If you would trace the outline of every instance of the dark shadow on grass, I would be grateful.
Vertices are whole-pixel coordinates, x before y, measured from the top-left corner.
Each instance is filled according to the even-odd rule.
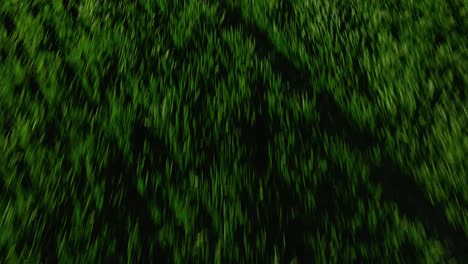
[[[465,263],[468,258],[468,238],[461,229],[452,226],[445,216],[445,211],[443,205],[432,205],[422,187],[416,183],[412,176],[402,170],[395,164],[387,159],[379,167],[375,167],[372,172],[372,180],[376,183],[381,185],[383,189],[383,200],[396,203],[400,212],[412,220],[422,223],[428,237],[438,239],[445,244],[451,255],[461,263]]]
[[[4,175],[0,174],[0,199],[7,201],[11,200],[16,199],[16,195],[14,190],[12,190],[6,186],[5,182],[4,178],[3,180]]]
[[[239,28],[239,27],[243,22],[242,11],[240,7],[235,7],[230,5],[224,1],[219,3],[218,13],[218,17],[222,17],[224,14],[224,19],[222,23],[222,28],[221,26],[220,30],[227,29],[232,29]]]
[[[267,197],[263,203],[252,204],[251,198],[246,195],[242,197],[242,203],[253,223],[251,235],[246,231],[239,230],[235,235],[240,242],[246,234],[251,243],[255,242],[256,236],[263,228],[268,232],[266,251],[273,252],[273,247],[282,245],[283,237],[286,241],[281,259],[285,261],[290,261],[295,258],[301,263],[308,263],[314,255],[313,249],[306,243],[307,235],[315,235],[317,230],[322,227],[318,226],[325,221],[324,214],[333,221],[338,213],[352,215],[352,210],[337,212],[342,209],[336,201],[337,192],[335,188],[341,181],[345,187],[346,176],[338,172],[332,180],[321,183],[316,189],[316,195],[317,207],[314,213],[304,211],[306,206],[299,195],[295,194],[293,187],[288,185],[279,173],[280,169],[276,167],[278,162],[274,160],[272,164],[268,162],[268,145],[273,142],[272,133],[278,129],[278,123],[270,118],[267,113],[268,107],[265,96],[269,87],[261,79],[253,82],[252,87],[254,94],[250,102],[257,109],[256,118],[253,125],[239,124],[241,134],[240,143],[250,151],[247,160],[250,167],[254,169],[255,175],[272,190],[277,190],[276,194],[268,193],[272,197]],[[281,77],[287,88],[285,95],[292,95],[304,94],[311,97],[313,78],[308,71],[297,66],[295,62],[280,51],[273,43],[267,33],[254,24],[245,22],[240,10],[226,8],[226,16],[231,18],[224,21],[222,26],[228,28],[240,28],[246,38],[251,36],[255,42],[255,54],[260,60],[270,61],[273,71]],[[352,147],[363,150],[377,143],[375,138],[368,132],[359,130],[347,116],[332,95],[323,93],[317,99],[317,109],[321,118],[317,127],[321,127],[326,134],[343,138]],[[297,127],[305,136],[314,125],[302,123]],[[368,90],[368,81],[363,74],[359,80],[359,84],[363,90]],[[293,208],[299,215],[294,218],[290,217]],[[261,260],[272,256],[260,256]],[[369,235],[364,233],[360,235],[365,237]]]
[[[63,72],[62,77],[63,77],[62,81],[65,87],[67,87],[67,92],[69,96],[70,101],[73,105],[84,108],[87,103],[89,103],[87,99],[86,99],[80,86],[79,80],[79,76],[71,63],[64,61],[62,68]]]
[[[468,32],[468,24],[466,18],[466,16],[462,10],[467,10],[463,7],[465,7],[467,3],[463,4],[464,2],[459,0],[455,0],[453,1],[448,1],[447,4],[452,15],[455,21],[455,28],[461,35],[466,36],[466,32]]]
[[[42,49],[54,52],[59,52],[61,49],[61,44],[59,44],[60,39],[59,38],[57,33],[54,27],[50,21],[47,21],[43,22],[43,31],[45,36],[45,40],[44,40],[42,45]]]
[[[85,72],[78,74],[72,64],[66,61],[67,52],[52,21],[46,20],[42,23],[43,27],[45,39],[41,44],[41,49],[47,51],[58,53],[62,60],[62,71],[61,75],[62,83],[62,88],[66,89],[67,93],[73,96],[69,97],[73,103],[77,103],[78,106],[83,107],[86,103],[91,105],[96,109],[98,103],[85,97],[85,94],[79,81],[79,77],[88,78],[91,84],[97,81],[93,78],[98,78],[100,82],[99,92],[99,96],[102,101],[105,97],[106,91],[113,87],[117,74],[117,66],[114,62],[114,58],[108,58],[103,60],[100,65],[100,69],[104,69],[105,65],[109,65],[108,69],[104,71],[103,76],[87,76]]]
[[[150,245],[156,243],[156,236],[158,229],[162,227],[158,224],[154,223],[149,210],[148,200],[155,202],[158,208],[170,208],[168,199],[161,190],[149,189],[150,197],[146,198],[139,194],[136,187],[136,180],[135,176],[144,176],[133,174],[137,172],[137,164],[133,164],[130,169],[131,175],[123,175],[124,185],[132,188],[127,188],[127,199],[130,204],[124,207],[130,209],[130,213],[140,225],[142,234],[143,255],[145,262],[153,260],[157,258],[164,263],[169,262],[170,258],[169,251],[158,243],[155,251],[151,251]],[[134,157],[139,161],[144,155],[149,161],[142,164],[143,170],[153,175],[153,177],[158,177],[157,171],[163,172],[167,160],[172,159],[172,156],[166,144],[155,136],[148,127],[144,126],[141,122],[137,122],[134,127],[133,132],[132,152]],[[172,172],[171,179],[178,178],[174,175],[179,175],[182,173],[175,165]],[[167,183],[165,179],[161,179],[162,184],[161,189],[168,185],[176,185],[177,182]],[[178,236],[179,241],[183,240],[183,231],[179,229]]]
[[[294,18],[294,1],[285,0],[281,0],[280,2],[279,0],[279,6],[275,11],[273,16],[278,18],[278,25],[281,27],[285,26],[287,22],[288,22]]]
[[[30,12],[31,10],[31,14],[33,17],[37,17],[41,11],[41,8],[43,8],[42,4],[39,2],[33,2],[29,5],[28,5]]]
[[[265,92],[266,86],[261,82],[257,82],[256,85],[252,86],[253,94],[251,104],[256,106],[257,112],[253,115],[255,116],[253,124],[248,124],[248,121],[238,123],[241,132],[240,137],[240,143],[245,146],[251,151],[248,160],[249,164],[255,169],[256,175],[262,176],[266,173],[268,166],[268,147],[270,131],[269,123],[269,118],[266,112],[267,111],[265,103]]]
[[[16,164],[17,171],[21,174],[23,174],[20,181],[19,182],[20,187],[25,191],[32,191],[34,186],[29,173],[30,168],[26,162],[24,158],[24,154],[22,155],[21,155],[19,160]]]
[[[147,190],[152,195],[150,199],[155,202],[159,208],[170,208],[169,199],[166,192],[161,190],[170,186],[176,186],[181,185],[181,181],[186,181],[183,177],[189,176],[187,172],[183,171],[177,166],[175,161],[172,156],[169,149],[165,143],[154,135],[149,128],[140,123],[136,123],[134,130],[132,147],[134,157],[141,161],[143,156],[148,160],[143,165],[143,171],[151,173],[157,178],[156,172],[162,172],[158,175],[164,174],[164,169],[169,159],[175,166],[172,167],[172,173],[169,178],[161,179],[161,183],[160,190]],[[214,243],[215,237],[211,230],[212,224],[211,217],[206,209],[199,204],[193,204],[199,201],[192,201],[192,206],[198,207],[197,218],[195,221],[195,227],[194,234],[204,231],[208,231],[209,240],[207,242],[210,248],[210,252],[214,251],[216,245]],[[209,171],[209,164],[214,161],[214,157],[208,161],[204,162],[205,167],[197,173],[201,173]],[[180,230],[178,230],[178,241],[183,241],[185,238],[184,231],[180,225]],[[214,153],[214,150],[206,149],[203,150],[208,153]],[[178,212],[173,212],[173,216]],[[171,221],[176,221],[173,217]]]
[[[7,58],[8,54],[6,50],[7,49],[0,49],[0,59],[1,61],[5,61]]]
[[[149,201],[140,195],[137,189],[136,176],[136,168],[126,159],[117,152],[108,167],[103,171],[101,177],[105,178],[105,189],[103,209],[94,230],[96,237],[107,226],[116,239],[117,252],[119,252],[119,257],[126,258],[129,253],[127,246],[130,239],[130,230],[126,230],[128,225],[135,226],[137,223],[139,228],[140,246],[140,259],[134,259],[139,263],[148,263],[156,259],[164,263],[168,262],[169,256],[165,250],[157,241],[157,232],[160,227],[154,223],[150,212]],[[158,205],[161,208],[166,208],[161,199]],[[122,198],[121,203],[116,202],[119,196]],[[154,193],[156,197],[160,193]]]
[[[279,52],[275,52],[275,54],[272,60],[272,68],[280,75],[282,79],[286,84],[286,90],[287,94],[298,95],[304,95],[310,98],[313,87],[312,86],[312,78],[309,73],[305,70],[298,67],[292,60],[288,58],[283,54]]]
[[[221,16],[224,14],[225,18],[220,27],[219,32],[229,29],[237,29],[244,34],[245,38],[249,36],[253,37],[256,43],[255,48],[255,54],[260,58],[267,58],[274,49],[273,43],[269,39],[268,35],[264,32],[256,25],[250,22],[247,22],[243,16],[241,8],[238,6],[233,7],[225,3],[221,3],[218,10],[219,15]]]
[[[353,64],[354,75],[355,75],[358,94],[365,97],[367,99],[371,101],[371,102],[375,100],[375,95],[372,93],[369,78],[367,74],[360,64],[359,58],[363,55],[362,54],[364,49],[363,45],[365,45],[366,44],[362,44],[358,49],[354,55],[352,64]],[[366,39],[364,42],[368,42]]]
[[[26,50],[23,40],[18,40],[15,44],[14,50],[14,54],[23,65],[27,65],[29,62],[30,57],[29,59],[28,53]]]
[[[41,90],[39,85],[35,77],[30,75],[29,77],[28,75],[28,79],[24,88],[29,91],[31,92],[31,94],[41,101],[44,102],[46,101],[45,97]]]
[[[45,101],[45,98],[42,92],[35,76],[34,75],[34,71],[27,71],[25,78],[25,82],[22,84],[17,86],[15,90],[15,95],[20,96],[21,92],[26,91],[26,94],[29,94],[41,101]],[[22,65],[31,65],[31,59],[29,55],[24,46],[24,42],[20,40],[19,42],[18,40],[14,49],[14,53]]]
[[[378,144],[378,139],[368,131],[359,129],[356,126],[347,116],[343,111],[332,95],[326,93],[322,93],[317,100],[317,110],[320,115],[319,127],[323,129],[325,133],[331,136],[338,136],[344,139],[346,143],[350,146],[363,151],[369,149]]]
[[[464,80],[463,75],[464,74],[459,71],[458,72],[455,68],[453,76],[453,88],[455,89],[455,93],[452,93],[458,96],[459,102],[466,102],[467,100],[467,90],[466,88],[468,83]]]
[[[43,235],[40,246],[41,252],[41,259],[43,263],[59,263],[59,239],[66,239],[60,236],[61,231],[67,230],[69,227],[70,219],[73,214],[73,207],[70,200],[62,202],[54,208],[54,211],[53,215],[49,215],[47,216],[44,228],[42,235]]]
[[[54,119],[47,122],[46,122],[45,126],[45,130],[44,132],[45,134],[43,143],[45,147],[47,147],[53,149],[55,144],[60,143],[60,130],[59,126],[60,122],[56,118],[52,118]]]
[[[10,14],[5,12],[1,12],[0,15],[1,20],[2,18],[2,23],[6,30],[7,35],[9,36],[16,30],[16,26],[15,22],[13,18]]]
[[[307,240],[314,237],[321,236],[325,238],[332,236],[328,227],[340,225],[340,220],[344,218],[350,218],[356,213],[356,205],[355,201],[348,199],[344,194],[350,184],[351,178],[347,173],[342,171],[337,164],[328,163],[328,169],[325,175],[313,175],[320,172],[311,172],[310,177],[320,177],[316,186],[307,188],[314,194],[315,205],[313,209],[305,210],[308,206],[302,199],[300,193],[295,199],[295,204],[299,206],[301,214],[299,214],[286,225],[286,237],[292,245],[289,246],[290,258],[296,256],[300,263],[311,263],[315,259],[320,258],[321,252],[317,252],[317,248],[312,248]],[[365,197],[367,190],[358,187],[352,197]],[[353,236],[356,235],[351,229],[347,232],[341,233],[346,241],[352,241]],[[360,232],[361,241],[371,242],[371,235],[365,232]],[[323,245],[325,250],[325,256],[330,257],[332,253],[330,249],[329,245]],[[316,164],[317,168],[320,165]]]
[[[66,87],[65,92],[67,100],[67,104],[71,105],[78,108],[88,108],[92,112],[97,112],[97,109],[105,102],[106,98],[106,93],[112,89],[117,89],[113,86],[113,82],[111,80],[111,73],[107,72],[105,74],[100,82],[99,91],[100,102],[91,98],[87,96],[81,83],[79,78],[88,78],[91,84],[94,82],[93,78],[89,78],[85,73],[78,74],[76,70],[71,63],[64,60],[62,64],[62,68],[61,79],[62,87]]]
[[[66,11],[68,12],[72,19],[72,21],[76,22],[78,19],[78,9],[76,5],[74,3],[78,1],[62,0],[63,5]]]
[[[65,230],[70,227],[70,219],[73,214],[73,207],[71,204],[69,199],[66,199],[58,203],[53,203],[59,201],[50,201],[51,203],[45,205],[37,203],[37,199],[33,203],[31,208],[35,208],[38,217],[35,222],[29,223],[29,230],[18,230],[19,238],[16,245],[15,250],[18,255],[24,254],[23,250],[31,250],[32,253],[39,253],[41,261],[44,263],[58,263],[58,243],[59,239],[65,239],[60,236],[60,232]],[[17,170],[19,174],[23,174],[22,180],[16,188],[22,189],[22,192],[30,192],[36,196],[41,195],[32,183],[29,172],[30,168],[22,159],[17,166]],[[43,229],[33,229],[40,227],[43,223]],[[52,209],[51,213],[47,212]],[[36,243],[35,247],[32,246]]]

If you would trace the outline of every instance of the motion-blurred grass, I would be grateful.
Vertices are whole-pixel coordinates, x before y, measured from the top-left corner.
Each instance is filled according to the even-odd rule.
[[[417,1],[287,0],[116,0],[1,0],[0,11],[0,263],[350,263],[468,263],[468,113],[467,106],[468,68],[468,0]]]

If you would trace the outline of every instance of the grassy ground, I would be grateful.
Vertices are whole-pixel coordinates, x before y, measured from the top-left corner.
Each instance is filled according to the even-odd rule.
[[[468,259],[468,102],[468,0],[423,1],[292,0],[224,0],[127,0],[115,1],[77,0],[2,0],[0,6],[0,263],[146,263],[150,262],[191,263],[401,263],[467,263]]]

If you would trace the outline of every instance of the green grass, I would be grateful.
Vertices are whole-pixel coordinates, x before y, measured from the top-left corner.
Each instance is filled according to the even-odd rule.
[[[114,1],[4,0],[0,2],[0,262],[5,263],[437,263],[466,263],[468,259],[468,108],[468,0],[426,1],[225,0],[131,0]]]

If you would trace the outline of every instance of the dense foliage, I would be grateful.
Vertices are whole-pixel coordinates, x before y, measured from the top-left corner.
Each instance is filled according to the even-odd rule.
[[[0,263],[139,263],[158,262],[181,263],[346,263],[350,262],[393,263],[468,262],[468,150],[468,0],[419,1],[297,0],[124,0],[118,1],[74,0],[1,0],[0,13]]]

